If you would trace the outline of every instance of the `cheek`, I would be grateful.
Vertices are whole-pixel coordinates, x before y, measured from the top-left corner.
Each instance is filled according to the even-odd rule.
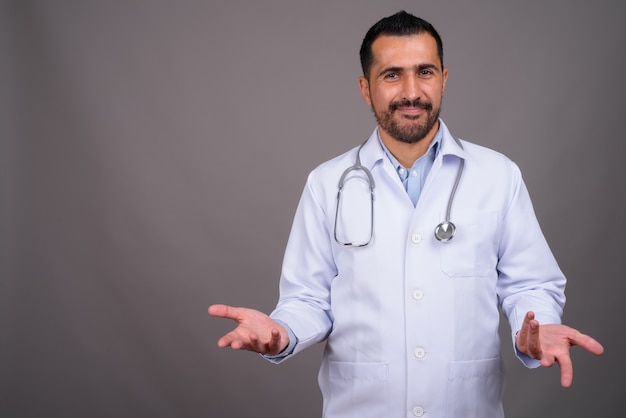
[[[441,102],[441,97],[442,99],[445,88],[445,85],[440,85],[442,86],[435,86],[431,88],[427,91],[428,93],[429,99],[430,97],[433,102]]]
[[[393,100],[393,95],[387,94],[390,92],[382,92],[378,91],[370,94],[370,100],[373,106],[378,109],[388,109],[389,105]]]

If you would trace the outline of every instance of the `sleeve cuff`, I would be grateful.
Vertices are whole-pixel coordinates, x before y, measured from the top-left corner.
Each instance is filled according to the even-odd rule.
[[[513,345],[516,357],[528,368],[535,368],[539,367],[541,363],[540,360],[534,359],[519,350],[517,346],[516,341],[517,331],[513,336]]]

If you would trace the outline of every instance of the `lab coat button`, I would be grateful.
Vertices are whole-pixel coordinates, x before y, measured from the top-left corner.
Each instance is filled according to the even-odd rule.
[[[423,407],[419,406],[417,406],[413,408],[413,415],[417,417],[420,417],[424,416],[425,412]]]
[[[414,356],[418,359],[423,359],[426,355],[426,353],[423,347],[416,347],[414,351]]]
[[[424,295],[423,291],[419,289],[417,289],[413,291],[413,299],[417,301],[419,301],[423,299]]]
[[[420,234],[416,233],[414,233],[411,238],[413,243],[416,244],[420,244],[422,240],[422,238]]]

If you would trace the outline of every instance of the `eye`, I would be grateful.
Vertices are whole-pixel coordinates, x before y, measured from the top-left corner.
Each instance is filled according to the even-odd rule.
[[[399,74],[395,72],[389,72],[391,73],[387,73],[385,76],[386,79],[395,79],[399,78]]]
[[[422,76],[430,76],[434,74],[432,70],[428,69],[423,69],[419,71],[419,74]]]

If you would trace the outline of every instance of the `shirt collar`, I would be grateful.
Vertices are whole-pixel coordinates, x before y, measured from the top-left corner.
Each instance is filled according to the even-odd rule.
[[[362,165],[372,170],[374,165],[386,158],[386,154],[379,137],[378,127],[376,127],[369,138],[364,145],[360,154]],[[464,159],[468,159],[468,154],[463,148],[458,145],[455,138],[454,139],[443,121],[439,118],[440,127],[437,135],[439,140],[436,159],[440,159],[446,155],[453,155]]]

